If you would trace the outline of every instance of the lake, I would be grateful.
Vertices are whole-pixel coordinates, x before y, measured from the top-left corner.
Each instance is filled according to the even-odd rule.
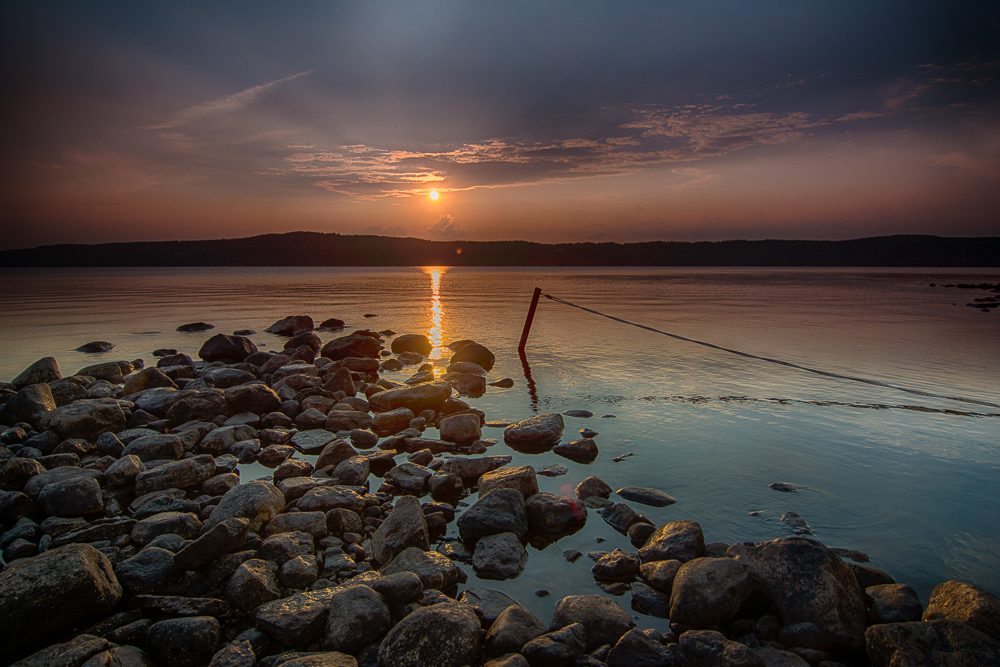
[[[584,477],[597,474],[613,487],[646,486],[664,490],[679,501],[662,509],[629,504],[658,524],[682,518],[701,522],[707,542],[762,541],[792,534],[781,515],[792,510],[807,521],[814,536],[829,546],[856,549],[871,555],[870,563],[917,589],[924,602],[935,584],[959,578],[1000,594],[1000,316],[964,305],[988,292],[942,287],[952,283],[999,282],[1000,271],[963,269],[581,268],[267,268],[71,269],[1,270],[0,379],[8,381],[40,356],[56,356],[64,375],[99,361],[142,358],[151,366],[155,348],[174,347],[194,357],[210,334],[250,328],[260,349],[280,349],[285,339],[262,330],[285,315],[309,315],[318,322],[336,316],[355,328],[429,334],[436,346],[431,359],[446,366],[448,342],[469,337],[494,350],[498,362],[487,379],[514,378],[513,389],[492,389],[471,403],[496,421],[516,421],[544,411],[591,410],[592,418],[566,417],[565,442],[586,426],[596,430],[601,453],[592,465],[580,465],[549,452],[531,456],[511,451],[502,441],[502,430],[484,429],[484,436],[501,438],[490,454],[512,453],[515,465],[566,465],[568,475],[538,478],[541,490],[569,495]],[[529,546],[528,565],[518,578],[502,582],[478,581],[470,565],[468,585],[503,590],[545,620],[564,595],[600,592],[590,573],[591,559],[567,563],[561,551],[636,550],[592,510],[584,528],[543,549]],[[540,302],[522,365],[516,350],[532,291],[535,286],[563,300],[675,335],[830,373],[822,375],[668,337],[545,299]],[[90,356],[72,350],[95,339],[115,343],[113,351]],[[178,333],[176,326],[201,320],[216,326],[210,333]],[[256,464],[242,469],[243,480],[271,475]],[[791,494],[768,488],[773,481],[802,486]],[[917,392],[854,381],[839,376],[868,379]],[[414,367],[383,376],[402,382]],[[644,619],[640,627],[665,627],[658,619]],[[340,334],[323,332],[324,342]]]

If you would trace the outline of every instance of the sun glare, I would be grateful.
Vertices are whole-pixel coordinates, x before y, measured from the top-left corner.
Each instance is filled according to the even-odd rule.
[[[440,196],[440,193],[436,190],[431,190],[429,194],[429,197],[433,200],[438,200]]]

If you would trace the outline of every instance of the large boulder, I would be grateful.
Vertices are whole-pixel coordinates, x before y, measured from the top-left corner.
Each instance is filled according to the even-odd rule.
[[[425,551],[429,549],[429,538],[426,520],[418,500],[412,496],[404,496],[397,499],[393,508],[372,537],[373,555],[378,563],[385,565],[407,548],[415,547]]]
[[[485,370],[490,371],[493,367],[495,363],[495,355],[487,348],[477,343],[472,342],[462,346],[450,359],[450,363],[454,364],[462,362],[471,362],[477,364]]]
[[[242,363],[246,357],[258,351],[257,347],[250,339],[243,336],[228,335],[220,333],[210,338],[203,344],[198,353],[199,357],[207,362],[222,361],[232,363]]]
[[[495,489],[481,497],[458,518],[457,523],[462,540],[473,544],[484,536],[508,532],[514,533],[519,539],[523,539],[528,529],[528,521],[524,501],[520,492],[515,489]]]
[[[679,642],[688,663],[702,667],[764,667],[764,657],[754,653],[747,645],[726,639],[724,635],[716,631],[702,630],[691,630],[680,635]]]
[[[288,316],[276,322],[264,330],[270,333],[290,337],[303,332],[311,331],[314,327],[314,322],[310,316],[300,315],[298,316]]]
[[[416,547],[410,547],[404,550],[379,572],[384,576],[405,572],[413,573],[419,578],[424,589],[447,590],[455,586],[463,574],[456,564],[443,554],[433,551],[424,551]]]
[[[495,489],[504,488],[512,488],[518,490],[526,501],[533,495],[538,493],[538,486],[536,473],[532,466],[525,465],[511,468],[505,467],[484,473],[478,480],[479,494],[484,495]]]
[[[170,405],[165,414],[166,418],[176,424],[182,424],[191,421],[205,421],[210,422],[220,415],[229,415],[229,405],[223,392],[215,389],[190,393],[186,394],[178,400]]]
[[[529,528],[535,531],[546,533],[560,532],[573,523],[581,523],[586,521],[587,515],[587,510],[582,501],[570,497],[547,493],[536,493],[526,500],[525,505]]]
[[[367,646],[378,642],[392,628],[392,617],[383,597],[371,588],[362,584],[350,586],[333,594],[329,604],[329,612],[321,644],[324,650],[355,654]]]
[[[663,560],[678,560],[682,562],[686,562],[703,556],[705,552],[705,545],[703,533],[699,524],[692,521],[681,520],[668,523],[656,529],[644,547],[639,550],[640,559],[645,563]]]
[[[261,480],[253,480],[238,485],[227,492],[204,524],[207,530],[228,519],[235,517],[244,518],[249,521],[249,531],[258,533],[264,525],[280,512],[286,502],[283,494],[271,483]]]
[[[158,367],[150,367],[139,371],[129,376],[124,383],[122,391],[124,395],[131,395],[148,389],[160,387],[178,388],[172,379],[166,375]]]
[[[586,650],[591,651],[605,644],[614,645],[623,635],[635,626],[630,614],[611,598],[598,595],[577,595],[564,597],[557,605],[549,630],[551,632],[576,623],[582,624],[586,630]]]
[[[167,434],[155,434],[157,435],[142,436],[130,442],[123,450],[123,456],[134,456],[144,463],[156,460],[176,460],[181,458],[184,453],[183,443],[177,435]]]
[[[874,667],[897,667],[920,666],[935,667],[1000,665],[1000,641],[968,625],[957,621],[940,619],[923,622],[895,623],[873,625],[866,630],[865,638],[868,655]]]
[[[405,352],[414,352],[426,356],[430,354],[432,350],[432,346],[428,337],[422,334],[401,334],[392,341],[391,348],[392,353],[397,354]]]
[[[386,412],[401,408],[405,408],[416,414],[426,409],[438,410],[441,406],[451,395],[452,389],[449,385],[441,383],[428,383],[420,385],[387,390],[369,396],[369,402],[373,410],[380,412]]]
[[[0,575],[0,655],[13,660],[51,642],[57,637],[76,628],[80,628],[101,617],[113,608],[122,596],[122,588],[115,577],[110,561],[100,552],[88,544],[72,544],[47,551],[32,558],[21,559],[7,566]]]
[[[278,411],[282,401],[270,387],[260,383],[248,383],[242,385],[238,385],[225,390],[225,398],[232,412],[236,414],[248,412],[259,415],[263,415]]]
[[[246,518],[234,517],[217,524],[176,552],[173,558],[175,564],[183,570],[195,570],[211,563],[222,556],[236,550],[243,542],[249,527],[249,522]]]
[[[329,602],[334,592],[331,588],[318,591],[299,593],[267,603],[257,608],[254,613],[256,627],[283,645],[295,647],[306,646],[319,638],[323,630],[329,611]]]
[[[184,459],[159,465],[152,469],[140,472],[135,477],[135,484],[136,494],[140,496],[155,491],[159,491],[172,488],[181,489],[191,489],[199,486],[215,474],[216,466],[214,458],[209,455],[200,455],[189,459]]]
[[[922,620],[933,620],[942,619],[962,622],[1000,641],[1000,598],[977,586],[954,580],[937,585],[933,590]]]
[[[103,432],[118,432],[125,428],[127,418],[119,402],[113,399],[82,399],[46,413],[39,421],[40,430],[54,430],[65,438],[79,438],[92,441]]]
[[[325,344],[321,350],[321,356],[335,361],[351,357],[362,358],[378,358],[380,350],[379,340],[359,334],[352,334],[347,336],[336,338]]]
[[[537,415],[508,426],[503,433],[505,441],[514,447],[519,446],[536,447],[552,445],[559,442],[564,428],[564,423],[562,415],[558,413],[547,413]]]
[[[478,576],[483,579],[503,580],[516,577],[522,570],[527,560],[528,556],[518,537],[509,531],[501,534],[485,536],[476,543],[473,559],[473,566]]]
[[[378,667],[460,667],[464,665],[478,664],[480,621],[471,607],[457,603],[446,602],[415,610],[398,623],[383,640],[378,651]]]
[[[33,363],[18,375],[11,382],[18,391],[30,385],[53,382],[62,378],[58,363],[54,357],[45,357]]]
[[[863,649],[867,614],[864,596],[852,572],[839,557],[819,542],[796,536],[756,544],[742,543],[732,545],[728,551],[729,558],[736,558],[748,571],[753,592],[766,598],[779,612],[785,624],[811,622],[818,626],[830,639],[835,650],[858,651]]]
[[[487,657],[495,657],[510,653],[518,653],[524,645],[546,632],[546,627],[535,615],[518,605],[512,604],[500,613],[489,628],[484,640]]]
[[[0,424],[11,425],[21,422],[25,422],[34,425],[43,417],[51,411],[56,409],[56,402],[48,385],[39,383],[25,386],[3,404],[0,408]]]
[[[521,655],[525,656],[527,664],[533,667],[571,667],[577,664],[577,660],[582,657],[586,649],[586,629],[581,623],[574,623],[558,630],[544,634],[530,641],[521,648]]]
[[[745,567],[737,561],[729,558],[697,558],[682,565],[676,575],[672,587],[669,618],[674,622],[685,624],[693,628],[707,628],[714,625],[723,625],[733,619],[742,604],[749,598],[751,591],[748,574]]]
[[[97,518],[103,516],[104,510],[100,485],[95,479],[87,477],[78,477],[50,484],[44,487],[40,493],[38,499],[48,515],[60,517],[74,517]]]
[[[195,667],[208,664],[217,649],[220,635],[220,623],[212,616],[195,616],[163,620],[152,624],[146,631],[145,642],[156,664],[165,667]]]

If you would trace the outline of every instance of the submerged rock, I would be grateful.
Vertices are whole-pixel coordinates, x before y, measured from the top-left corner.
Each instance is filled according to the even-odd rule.
[[[558,413],[547,413],[532,417],[508,426],[504,431],[504,439],[513,446],[543,446],[557,443],[562,435],[564,424],[562,416]]]

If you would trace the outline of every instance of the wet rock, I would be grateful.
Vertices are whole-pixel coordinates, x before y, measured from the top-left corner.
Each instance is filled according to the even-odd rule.
[[[606,661],[609,667],[661,667],[672,663],[672,655],[663,644],[648,637],[639,630],[631,630],[620,638],[618,642],[611,648]]]
[[[426,552],[416,547],[411,547],[404,550],[380,571],[383,576],[404,572],[410,572],[417,575],[421,582],[424,589],[447,590],[455,586],[464,576],[459,568],[447,557],[437,552]]]
[[[614,581],[632,579],[639,571],[640,564],[638,557],[633,554],[629,554],[617,549],[598,559],[592,569],[592,574],[599,579]]]
[[[502,580],[516,577],[522,570],[527,560],[527,553],[515,534],[508,532],[482,537],[476,544],[473,560],[473,566],[476,572],[481,578],[488,579]]]
[[[131,538],[136,544],[145,545],[159,535],[171,533],[179,535],[188,540],[198,535],[202,528],[202,524],[193,513],[169,511],[155,514],[136,523],[132,529]]]
[[[225,398],[229,405],[232,412],[237,413],[249,412],[258,415],[265,415],[279,410],[281,404],[281,400],[273,389],[263,384],[257,383],[248,383],[228,388],[224,393]]]
[[[441,439],[452,442],[461,443],[470,443],[480,439],[482,435],[479,416],[474,414],[460,414],[443,418],[440,422],[439,427]]]
[[[302,332],[310,331],[314,328],[312,318],[303,314],[298,316],[288,316],[274,323],[265,329],[266,332],[284,336],[293,336]]]
[[[76,376],[88,376],[100,380],[107,380],[119,384],[123,381],[123,377],[133,371],[134,367],[130,362],[119,360],[87,366],[77,371]]]
[[[694,521],[681,521],[671,522],[659,527],[651,537],[647,545],[639,550],[639,556],[644,563],[662,560],[677,560],[684,562],[700,557],[704,554],[705,544],[702,530],[699,524]]]
[[[525,500],[538,493],[538,486],[536,474],[534,468],[528,465],[509,468],[502,468],[484,473],[478,480],[479,491],[482,496],[495,489],[507,488],[519,491]]]
[[[435,496],[444,496],[461,494],[464,491],[465,487],[460,477],[452,473],[436,472],[428,478],[426,485],[428,492]]]
[[[335,361],[347,358],[365,358],[378,359],[380,348],[378,340],[361,334],[352,334],[347,336],[336,338],[325,344],[321,350],[321,356]]]
[[[835,650],[857,651],[863,648],[866,613],[863,595],[850,569],[824,546],[816,541],[799,537],[789,537],[756,544],[749,543],[735,544],[729,549],[729,557],[738,559],[748,570],[753,591],[765,597],[780,613],[786,623],[812,622],[822,629],[831,640]]]
[[[932,620],[927,622],[899,623],[873,625],[866,630],[865,637],[868,655],[874,667],[906,666],[913,665],[943,666],[960,665],[1000,665],[1000,641],[966,624],[951,620]]]
[[[495,355],[487,348],[477,343],[472,342],[459,348],[450,360],[450,364],[456,364],[462,362],[468,362],[475,363],[486,371],[491,371],[495,363]]]
[[[125,429],[126,417],[120,404],[115,399],[81,399],[69,405],[56,408],[46,413],[38,420],[40,430],[54,430],[65,438],[81,438],[91,442],[102,433],[109,431],[116,432]]]
[[[392,626],[392,616],[381,595],[369,587],[361,584],[350,586],[333,594],[329,606],[329,612],[322,640],[323,650],[355,654],[366,646],[376,643],[386,635]]]
[[[204,342],[197,355],[206,362],[222,361],[233,363],[242,362],[248,356],[258,351],[256,345],[248,338],[241,336],[232,336],[225,334],[217,334]]]
[[[636,512],[630,507],[623,503],[617,503],[599,512],[599,514],[609,525],[625,535],[634,524],[641,522],[649,523],[649,520]],[[598,497],[592,496],[586,500],[591,501]]]
[[[157,434],[137,438],[129,443],[123,450],[123,456],[134,456],[143,462],[162,460],[178,460],[184,455],[184,448],[182,442],[178,436],[170,434]]]
[[[635,547],[640,548],[646,545],[652,535],[655,531],[655,526],[642,522],[636,522],[630,526],[627,533],[631,542]]]
[[[885,584],[892,584],[897,583],[893,577],[887,573],[879,569],[869,566],[857,563],[849,562],[844,562],[854,574],[860,588],[864,590],[871,586]]]
[[[423,466],[412,463],[405,463],[391,469],[385,474],[386,479],[393,483],[397,488],[408,494],[417,495],[421,495],[424,491],[427,480],[432,476],[432,471]]]
[[[749,598],[751,591],[748,572],[742,564],[730,558],[696,558],[683,564],[678,571],[672,586],[670,620],[698,629],[724,624],[731,620],[744,602]]]
[[[585,652],[587,631],[581,623],[575,623],[562,628],[537,637],[524,645],[521,651],[531,667],[568,667],[576,664],[577,657]]]
[[[52,382],[62,378],[57,361],[55,357],[44,357],[33,363],[14,378],[11,382],[15,389],[20,390],[28,386]],[[15,422],[4,422],[7,423],[17,423]]]
[[[181,325],[176,328],[176,331],[183,332],[198,332],[212,329],[216,326],[202,322],[195,322],[197,323],[192,323]]]
[[[495,657],[510,653],[518,653],[523,646],[546,632],[546,627],[535,615],[516,604],[512,604],[502,611],[491,624],[484,640],[486,655],[490,657]]]
[[[305,589],[316,581],[319,576],[319,570],[317,558],[311,554],[295,556],[281,565],[278,576],[278,581],[281,587],[289,589]]]
[[[414,572],[403,571],[382,576],[370,584],[373,590],[379,593],[391,604],[405,604],[418,601],[422,598],[423,586],[419,578]]]
[[[366,429],[373,426],[373,420],[372,416],[366,413],[354,411],[343,411],[334,409],[327,416],[324,423],[324,428],[329,431],[334,432],[358,429]]]
[[[381,436],[393,435],[407,428],[410,422],[414,419],[414,415],[413,411],[407,408],[399,408],[374,415],[371,424],[371,429],[377,434]]]
[[[599,449],[595,441],[589,438],[586,438],[566,443],[562,443],[555,446],[552,451],[557,454],[564,457],[575,461],[588,463],[596,459],[599,453]]]
[[[225,426],[213,429],[203,436],[198,445],[199,449],[204,452],[215,455],[219,455],[229,451],[232,446],[238,442],[250,440],[256,437],[256,432],[252,427],[245,425],[235,425],[233,426]]]
[[[183,571],[175,565],[173,553],[165,549],[154,547],[147,547],[134,556],[120,563],[115,569],[115,575],[129,596],[159,592],[182,575]]]
[[[693,630],[681,634],[679,638],[680,645],[686,657],[695,664],[701,667],[764,667],[763,658],[756,654],[747,646],[727,639],[719,632],[704,630]]]
[[[46,667],[60,665],[77,665],[88,664],[89,659],[112,648],[112,644],[105,639],[89,634],[82,634],[67,642],[55,644],[35,653],[21,661],[14,663],[19,667]]]
[[[474,486],[481,477],[487,473],[502,467],[511,461],[512,457],[508,455],[495,455],[477,458],[456,457],[447,460],[440,469],[445,472],[450,472],[460,477],[467,486]],[[481,491],[480,496],[485,494]]]
[[[553,533],[563,531],[569,524],[584,522],[587,516],[587,512],[582,502],[573,498],[547,493],[538,493],[531,496],[525,503],[529,529],[544,533]]]
[[[100,486],[95,479],[84,477],[62,481],[47,485],[40,493],[38,499],[48,515],[63,517],[76,517],[95,518],[103,516],[104,510]]]
[[[568,473],[569,469],[560,464],[553,464],[537,470],[537,474],[547,477],[555,477],[564,475]]]
[[[293,532],[274,535],[264,540],[259,549],[260,558],[273,562],[280,566],[298,556],[311,554],[314,548],[314,541],[310,534],[302,532]]]
[[[165,417],[172,423],[181,424],[191,421],[210,421],[221,415],[228,415],[229,408],[223,392],[213,389],[186,394],[167,409]]]
[[[670,595],[672,591],[673,582],[682,564],[679,560],[668,560],[664,561],[656,561],[641,565],[640,570],[640,576],[649,586],[658,591]]]
[[[432,350],[432,346],[430,341],[425,335],[419,334],[402,334],[393,340],[390,348],[392,353],[397,354],[405,352],[414,352],[421,355],[426,356],[430,354]]]
[[[619,496],[627,500],[655,507],[663,507],[675,503],[676,499],[661,491],[654,489],[642,487],[625,487],[616,492]]]
[[[504,438],[507,443],[513,446],[525,446],[532,447],[552,445],[558,442],[562,435],[564,424],[562,416],[557,413],[547,413],[532,417],[508,426],[504,431]]]
[[[920,621],[924,610],[917,594],[911,587],[903,584],[886,584],[868,587],[864,590],[869,602],[869,615],[872,623],[899,623]]]
[[[205,524],[208,529],[230,518],[237,517],[248,519],[250,532],[259,532],[262,526],[280,512],[285,503],[284,495],[271,483],[261,480],[254,480],[240,484],[225,494]]]
[[[138,473],[135,478],[136,495],[140,496],[150,493],[171,488],[182,489],[196,488],[214,475],[215,471],[215,460],[209,455],[201,455],[188,459],[184,459],[160,465],[150,470]]]
[[[277,584],[276,575],[278,566],[273,562],[256,558],[248,560],[240,565],[229,580],[226,590],[226,600],[236,611],[249,611],[280,597],[280,591]]]
[[[151,656],[159,667],[194,667],[207,664],[216,651],[220,635],[220,625],[215,618],[208,616],[198,616],[163,620],[151,625],[146,632],[146,642]]]
[[[249,527],[249,521],[244,518],[234,517],[221,522],[209,529],[174,555],[174,563],[183,570],[196,570],[216,560],[223,555],[236,551],[242,545]]]
[[[473,543],[488,535],[510,532],[514,533],[519,539],[523,539],[528,530],[528,520],[524,501],[520,492],[514,489],[495,489],[481,497],[458,518],[457,523],[463,541]]]
[[[357,454],[346,442],[341,439],[337,438],[336,434],[323,429],[312,429],[314,430],[299,431],[291,438],[291,445],[308,454],[321,453],[315,464],[317,468],[322,468],[339,463],[339,462]]]
[[[595,476],[589,476],[577,485],[575,492],[577,496],[580,500],[584,500],[590,497],[598,497],[607,498],[613,489],[603,480]]]
[[[133,455],[125,455],[109,467],[104,473],[104,477],[106,485],[112,488],[117,488],[134,485],[136,476],[140,473],[146,471],[146,467],[138,457]]]
[[[310,534],[317,540],[327,536],[327,517],[323,512],[315,511],[297,511],[278,515],[267,524],[264,533],[265,537],[288,532],[302,532]]]
[[[441,406],[451,395],[452,389],[449,385],[441,383],[427,383],[416,386],[385,390],[369,397],[369,402],[373,410],[380,412],[386,412],[401,408],[405,408],[416,414],[426,409],[438,410]]]
[[[318,591],[300,593],[264,604],[254,611],[255,626],[284,646],[297,647],[304,647],[319,639],[323,631],[329,611],[329,602],[334,592],[331,588]]]
[[[549,628],[550,632],[578,622],[583,625],[586,631],[586,650],[591,651],[604,644],[614,645],[624,634],[633,628],[634,624],[629,614],[613,599],[597,595],[577,595],[563,598],[558,604]]]
[[[500,388],[510,388],[514,386],[514,382],[512,378],[504,378],[502,379],[487,383],[490,386],[494,386]]]
[[[53,639],[74,628],[81,627],[101,617],[117,604],[122,595],[122,589],[107,558],[93,547],[85,544],[73,544],[49,550],[35,557],[16,561],[0,572],[0,636],[0,653],[10,659],[15,659],[50,643]]]
[[[661,618],[670,618],[670,596],[655,589],[641,582],[636,582],[631,585],[632,601],[634,606],[653,616]]]
[[[447,602],[418,609],[409,614],[390,631],[381,644],[378,653],[378,667],[457,667],[476,663],[479,650],[479,639],[480,623],[475,613],[465,605]]]
[[[962,622],[1000,641],[1000,598],[977,586],[953,580],[937,585],[932,592],[922,619],[927,620],[943,619]]]
[[[426,551],[429,547],[429,538],[426,520],[417,498],[405,496],[397,499],[395,505],[384,521],[375,532],[372,538],[373,555],[378,564],[387,564],[406,549],[413,547]]]
[[[47,384],[32,384],[22,388],[13,396],[8,399],[0,408],[0,423],[13,424],[24,422],[32,425],[36,424],[51,411],[56,409],[56,402],[51,390]]]

